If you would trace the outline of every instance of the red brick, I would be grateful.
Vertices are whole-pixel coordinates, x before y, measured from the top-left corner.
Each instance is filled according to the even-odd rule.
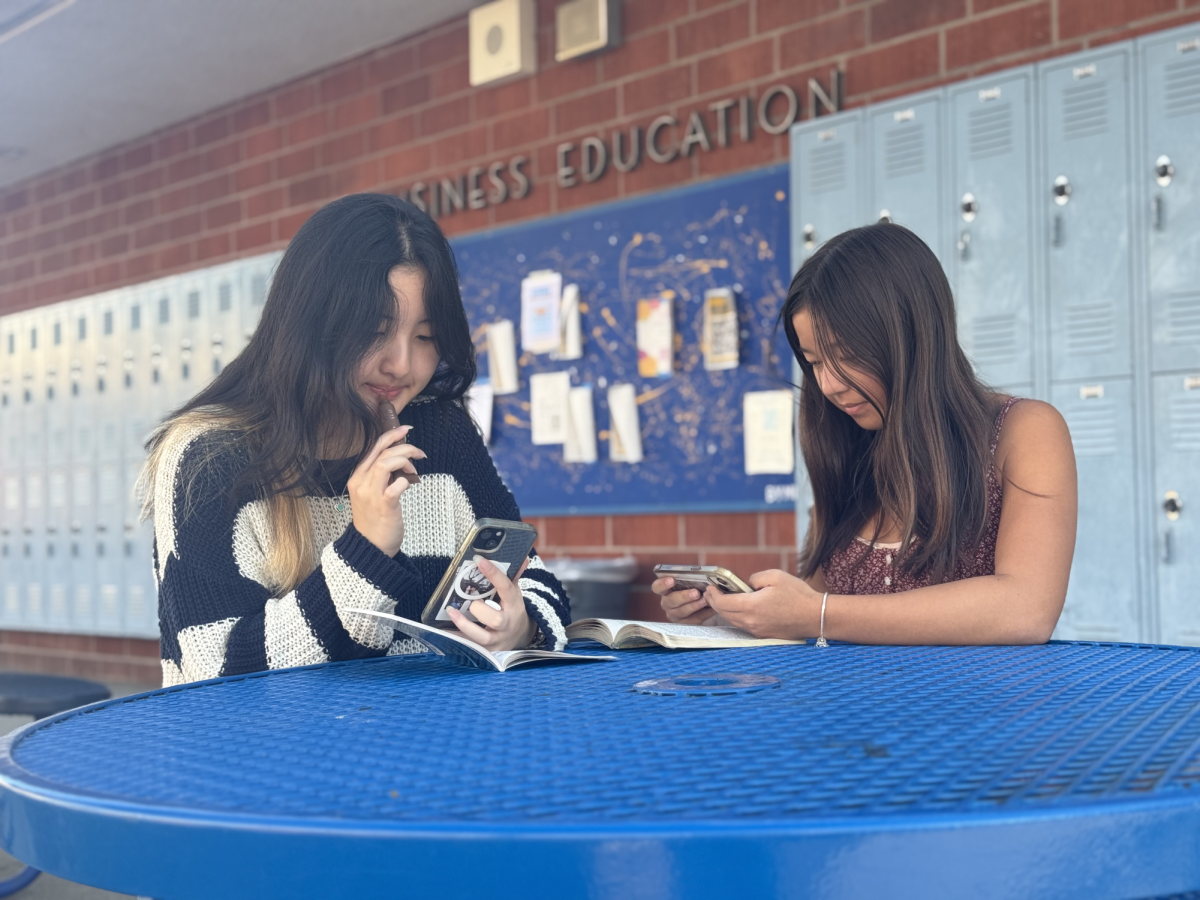
[[[198,262],[228,255],[230,251],[230,236],[225,233],[221,233],[204,237],[196,243],[195,257]]]
[[[846,91],[849,96],[865,94],[889,88],[895,88],[905,83],[936,75],[939,68],[938,35],[929,35],[877,50],[850,57],[846,69]]]
[[[115,261],[110,263],[100,265],[93,268],[92,274],[93,284],[99,287],[111,286],[120,283],[122,276],[122,267],[120,262]]]
[[[114,177],[120,172],[120,157],[115,154],[102,158],[93,165],[91,177],[93,181],[103,181]]]
[[[365,78],[364,66],[359,62],[345,67],[327,76],[320,81],[318,90],[321,101],[327,103],[342,99],[358,92],[364,88]]]
[[[186,128],[181,128],[158,139],[155,145],[155,159],[162,160],[177,155],[190,149],[191,145],[191,138]]]
[[[773,39],[766,39],[714,54],[699,61],[697,65],[698,92],[702,95],[730,87],[742,87],[754,80],[764,78],[773,71]]]
[[[684,516],[685,544],[690,547],[759,546],[758,515],[754,513],[714,513],[710,514],[688,514]]]
[[[148,253],[128,259],[124,262],[123,269],[127,282],[133,282],[145,280],[154,272],[154,254]]]
[[[104,185],[100,191],[100,201],[102,205],[106,205],[120,202],[127,198],[127,182],[117,181]]]
[[[385,114],[409,108],[427,102],[431,96],[431,86],[428,74],[423,73],[400,84],[385,89],[381,96],[381,108]]]
[[[795,513],[790,510],[785,512],[767,512],[762,514],[764,527],[764,542],[766,546],[773,547],[794,548],[796,543],[795,521]]]
[[[552,100],[563,96],[592,88],[598,83],[598,61],[592,57],[580,60],[554,64],[541,70],[535,77],[535,96],[540,101]]]
[[[316,102],[316,90],[314,84],[305,82],[297,85],[278,94],[274,98],[274,112],[276,118],[286,118],[303,112],[311,108]]]
[[[38,268],[41,274],[45,275],[54,273],[63,270],[68,265],[68,254],[61,251],[40,257]]]
[[[601,56],[599,60],[601,65],[603,80],[610,80],[624,77],[661,66],[668,62],[670,49],[668,30],[658,30],[623,42],[619,47]]]
[[[154,145],[148,142],[123,152],[121,159],[121,171],[128,172],[140,168],[153,162],[154,156]]]
[[[244,143],[246,159],[251,159],[264,154],[272,153],[282,148],[283,144],[283,129],[279,127],[271,127],[247,136]]]
[[[740,4],[682,22],[675,27],[676,58],[684,58],[725,46],[743,39],[749,35],[749,4]]]
[[[167,167],[167,182],[173,184],[192,179],[203,172],[203,158],[198,155],[192,155],[178,160]]]
[[[196,125],[194,136],[194,146],[198,147],[224,139],[230,134],[230,122],[228,116],[222,116]]]
[[[619,190],[619,181],[610,170],[609,174],[591,183],[580,182],[574,187],[564,188],[554,184],[556,194],[556,209],[561,210],[575,209],[617,199]]]
[[[701,561],[701,554],[691,551],[683,551],[671,548],[666,548],[651,552],[636,552],[632,554],[638,561],[638,572],[633,583],[647,588],[655,580],[654,567],[660,564],[691,565],[698,565]]]
[[[209,208],[205,212],[205,228],[210,230],[227,227],[240,221],[242,214],[241,202],[235,200]]]
[[[46,204],[41,207],[39,211],[39,224],[44,225],[52,224],[64,218],[66,214],[66,202],[59,202]]]
[[[364,144],[365,134],[360,131],[356,131],[328,141],[321,145],[319,155],[320,165],[328,167],[337,165],[362,156],[365,151]]]
[[[342,168],[330,174],[330,197],[335,197],[350,193],[356,193],[364,191],[379,191],[381,183],[379,176],[380,167],[378,160],[366,160]]]
[[[288,201],[290,206],[298,206],[324,200],[330,196],[329,176],[322,174],[288,185]]]
[[[627,115],[653,108],[661,108],[686,98],[691,94],[691,66],[680,66],[651,74],[628,82],[623,85],[623,110]]]
[[[159,244],[168,239],[168,230],[165,222],[157,221],[137,230],[134,234],[134,246],[139,250]]]
[[[367,65],[367,78],[371,84],[376,85],[396,80],[409,74],[415,69],[415,53],[413,47],[402,47],[397,49],[384,51],[370,60]]]
[[[44,202],[57,196],[61,193],[61,189],[58,178],[51,177],[38,182],[33,188],[33,194],[36,200],[40,202]]]
[[[470,90],[468,62],[465,58],[434,70],[431,75],[430,80],[431,93],[435,99]]]
[[[934,27],[966,16],[966,0],[925,0],[915,3],[910,0],[885,0],[870,8],[870,33],[872,42],[883,42],[914,32]]]
[[[686,17],[690,13],[688,0],[632,0],[623,7],[622,24],[624,33],[631,36],[643,31],[669,24]]]
[[[1156,18],[1130,27],[1108,32],[1101,36],[1088,38],[1087,47],[1094,48],[1114,42],[1128,40],[1148,34],[1188,24],[1195,23],[1200,16],[1197,12],[1190,12],[1164,19]],[[1056,55],[1063,55],[1069,51],[1062,50],[1063,44],[1055,45]],[[1200,4],[1200,0],[1195,0],[1188,5]],[[1011,62],[1006,62],[1006,66],[1012,66]]]
[[[146,199],[131,204],[124,209],[123,216],[123,220],[126,225],[132,225],[143,221],[149,218],[155,214],[156,205],[153,199]]]
[[[667,618],[661,607],[661,599],[656,595],[647,591],[631,592],[630,598],[629,617],[637,621],[666,622]]]
[[[820,15],[832,12],[838,8],[838,0],[755,0],[755,24],[757,32],[762,33],[813,19]]]
[[[972,21],[966,25],[950,29],[946,32],[946,67],[951,70],[970,65],[977,61],[996,58],[1048,45],[1051,41],[1051,9],[1048,0],[1033,6],[1021,8]]]
[[[613,545],[619,547],[676,547],[680,545],[679,536],[679,518],[674,513],[664,515],[643,515],[615,516],[611,517],[612,541]]]
[[[286,138],[288,145],[295,145],[323,137],[328,131],[328,111],[323,109],[308,114],[287,124]]]
[[[698,172],[701,176],[712,176],[734,173],[788,160],[786,138],[757,132],[753,141],[745,142],[736,137],[736,111],[731,111],[730,127],[731,131],[730,144],[727,148],[718,148],[715,141],[715,127],[712,132],[714,148],[713,152],[706,153],[702,152],[694,153]]]
[[[103,239],[100,243],[100,252],[102,256],[112,256],[125,253],[129,247],[129,236],[126,232]]]
[[[287,179],[310,172],[315,168],[316,160],[315,148],[309,147],[280,157],[277,161],[277,172],[279,178]]]
[[[241,108],[233,113],[231,126],[233,133],[239,133],[253,128],[257,128],[266,125],[270,119],[270,105],[268,100],[263,99]]]
[[[418,126],[421,136],[427,136],[467,125],[470,121],[469,108],[470,110],[469,98],[464,97],[457,99],[444,101],[421,112],[418,118]]]
[[[272,227],[270,222],[263,222],[258,224],[239,229],[236,234],[235,247],[238,252],[244,252],[268,245],[272,243]]]
[[[252,195],[246,199],[246,214],[248,219],[253,219],[279,211],[283,208],[284,202],[282,188],[274,187]]]
[[[196,184],[194,196],[196,203],[203,204],[226,196],[231,192],[233,184],[230,175],[226,173]]]
[[[1175,0],[1058,0],[1058,36],[1061,41],[1129,24],[1139,19],[1170,12],[1179,8]]]
[[[367,93],[344,101],[336,106],[333,112],[333,131],[339,131],[353,127],[362,126],[375,120],[379,114],[379,97],[374,93]]]
[[[439,220],[439,225],[447,237],[484,229],[490,225],[488,209],[480,210],[467,210],[455,213]]]
[[[718,565],[729,569],[743,580],[747,582],[752,574],[771,569],[781,569],[786,563],[786,554],[779,552],[766,552],[710,550],[702,553],[702,565]]]
[[[454,59],[466,57],[468,52],[468,30],[464,16],[460,24],[427,38],[416,46],[416,55],[417,67],[423,69],[430,68]]]
[[[493,88],[481,88],[476,91],[474,97],[476,118],[487,118],[516,111],[528,107],[531,101],[531,79],[526,78]]]
[[[308,208],[303,210],[288,214],[277,220],[275,226],[276,240],[281,242],[290,240],[304,223],[309,219],[317,208]]]
[[[817,61],[866,46],[866,17],[864,11],[856,10],[787,32],[780,37],[781,68],[786,69],[809,65]]]
[[[492,148],[497,152],[543,140],[549,136],[549,111],[545,108],[536,108],[524,114],[503,118],[492,125]]]
[[[375,152],[407,143],[412,140],[416,133],[415,121],[412,115],[400,116],[372,126],[369,132],[368,146],[371,151]]]
[[[584,546],[601,547],[606,546],[606,527],[605,518],[601,516],[577,516],[573,517],[548,517],[543,520],[545,530],[540,536],[540,542],[545,547],[580,547]]]
[[[488,147],[488,130],[486,126],[480,126],[437,140],[433,145],[433,165],[440,167],[452,165],[464,160],[479,159],[487,155]]]
[[[972,0],[972,13],[977,14],[987,12],[1005,6],[1009,6],[1021,2],[1025,2],[1025,0]]]
[[[130,196],[160,190],[163,184],[165,172],[163,168],[155,168],[136,173],[130,181]]]
[[[272,164],[268,161],[262,161],[242,167],[235,171],[233,177],[235,190],[241,192],[255,188],[269,183],[272,178]]]
[[[193,247],[190,243],[186,243],[165,248],[159,251],[157,267],[160,271],[166,271],[179,270],[187,267],[193,263]]]
[[[168,214],[192,206],[194,202],[193,187],[184,187],[175,190],[164,192],[158,196],[159,214]]]
[[[606,88],[594,93],[572,98],[556,105],[554,109],[555,121],[555,133],[559,135],[568,134],[580,129],[594,130],[598,126],[615,118],[617,114],[617,93],[615,88]]]
[[[204,153],[202,165],[204,172],[215,172],[225,170],[241,160],[241,140],[234,140],[227,143],[213,147]]]
[[[390,154],[382,160],[382,174],[385,181],[418,180],[424,177],[431,167],[431,147],[428,143]]]
[[[167,224],[167,234],[170,239],[175,240],[198,233],[201,229],[201,216],[199,212],[192,212],[172,219]]]

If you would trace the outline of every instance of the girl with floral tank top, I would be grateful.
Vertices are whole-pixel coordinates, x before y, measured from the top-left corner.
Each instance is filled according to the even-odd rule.
[[[761,637],[834,639],[865,643],[916,644],[1030,644],[1048,641],[1062,609],[1074,547],[1077,509],[1075,458],[1066,424],[1052,405],[996,393],[980,383],[957,340],[953,298],[943,270],[930,249],[907,228],[881,222],[834,236],[803,265],[791,284],[780,318],[803,375],[800,396],[800,441],[813,493],[810,522],[800,557],[799,576],[773,569],[750,576],[751,594],[676,591],[669,577],[653,584],[671,621],[700,624],[716,615]]]

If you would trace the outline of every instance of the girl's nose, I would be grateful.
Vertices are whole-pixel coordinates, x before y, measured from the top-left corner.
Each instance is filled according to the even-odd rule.
[[[408,374],[409,364],[409,356],[405,342],[397,340],[390,343],[381,358],[380,365],[381,370],[384,374],[401,377]]]

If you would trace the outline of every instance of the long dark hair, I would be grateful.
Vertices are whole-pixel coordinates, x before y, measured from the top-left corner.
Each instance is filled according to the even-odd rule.
[[[422,395],[457,404],[476,376],[476,362],[452,249],[433,219],[407,200],[384,194],[355,194],[330,203],[305,222],[289,244],[274,275],[259,324],[245,349],[207,386],[166,420],[147,445],[150,454],[145,485],[148,508],[152,511],[155,475],[166,439],[177,427],[193,423],[219,425],[248,461],[230,490],[233,497],[249,491],[268,502],[277,536],[299,546],[296,557],[279,560],[277,582],[286,587],[313,559],[304,537],[306,514],[299,497],[320,491],[316,480],[322,423],[336,409],[350,434],[361,435],[360,457],[382,432],[375,413],[357,394],[355,376],[361,362],[395,329],[396,300],[387,275],[397,265],[418,268],[425,276],[425,308],[439,355],[438,367]]]
[[[929,247],[912,232],[896,224],[880,223],[847,231],[828,240],[800,269],[793,280],[780,319],[801,371],[800,442],[814,493],[814,509],[800,564],[802,578],[811,576],[876,516],[876,540],[886,518],[896,520],[904,532],[897,557],[902,571],[937,583],[951,578],[956,567],[982,541],[988,517],[987,475],[997,396],[977,378],[957,339],[953,297],[943,270]],[[799,344],[792,318],[803,309],[811,315],[821,360],[876,408],[885,423],[879,431],[865,430],[824,397]],[[884,409],[846,374],[843,363],[871,375],[884,389]]]

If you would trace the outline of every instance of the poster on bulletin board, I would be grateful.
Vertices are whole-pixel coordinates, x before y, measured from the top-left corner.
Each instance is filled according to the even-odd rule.
[[[564,287],[577,284],[582,356],[574,359],[517,346],[518,390],[494,396],[489,450],[525,515],[675,511],[747,511],[791,508],[795,495],[791,474],[746,474],[742,397],[747,393],[787,389],[792,370],[791,354],[777,320],[790,281],[788,180],[786,165],[452,240],[482,373],[488,373],[488,331],[492,322],[522,322],[522,283],[533,273],[558,272]],[[563,379],[533,381],[538,408],[531,403],[531,379],[553,372],[568,375],[573,405],[590,396],[599,453],[580,454],[575,444],[546,443],[546,397],[567,396]],[[712,292],[726,289],[733,298],[737,319],[737,366],[718,368],[706,367],[705,347],[712,339]],[[640,456],[621,446],[614,460],[609,441],[620,436],[609,413],[611,387],[632,385],[641,443]],[[639,361],[639,304],[643,340],[669,331],[673,345],[667,372]],[[646,315],[670,309],[670,329],[655,324],[648,333]],[[617,424],[628,432],[630,409],[620,409]]]

